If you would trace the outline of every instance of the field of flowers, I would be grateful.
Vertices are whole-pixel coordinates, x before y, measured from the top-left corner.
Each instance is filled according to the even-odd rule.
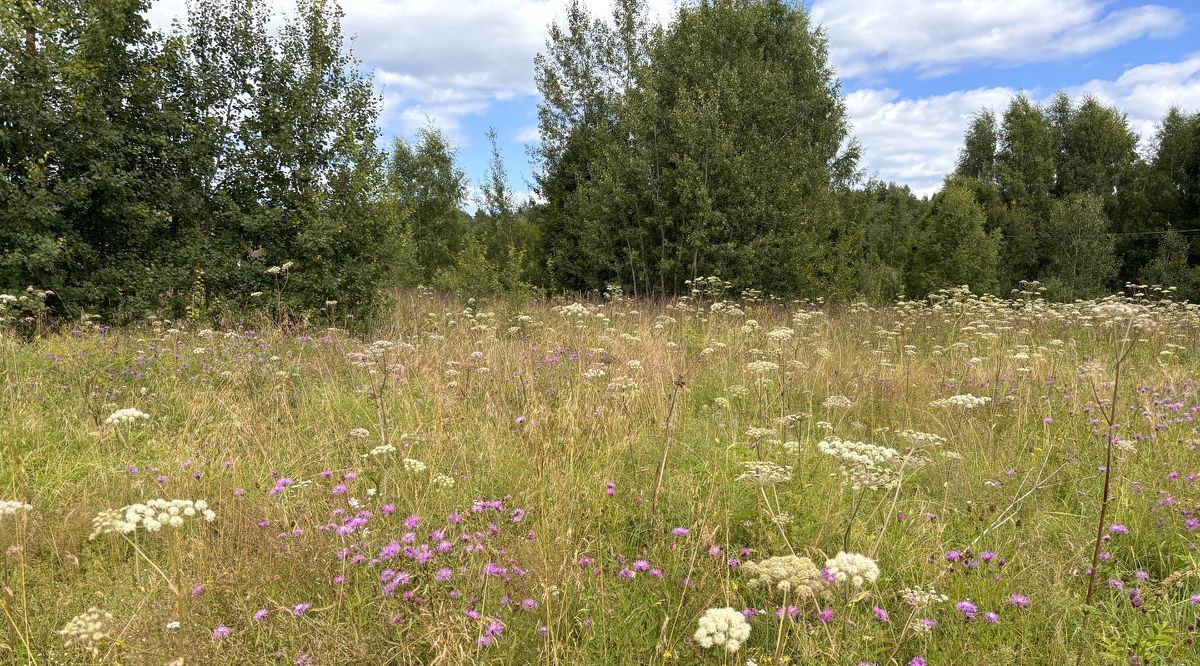
[[[416,291],[400,294],[392,315],[367,338],[326,326],[210,326],[158,319],[121,331],[92,322],[25,340],[9,331],[0,338],[0,550],[0,662],[58,664],[925,664],[1195,663],[1200,603],[1200,459],[1196,424],[1200,310],[1147,288],[1101,302],[1050,305],[1028,291],[1004,300],[949,291],[930,301],[877,309],[725,297],[719,281],[703,281],[691,298],[653,304],[620,297],[482,307]]]

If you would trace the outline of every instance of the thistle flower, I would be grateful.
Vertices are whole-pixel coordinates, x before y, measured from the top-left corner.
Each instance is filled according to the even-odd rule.
[[[708,609],[698,621],[698,627],[693,637],[697,644],[706,649],[723,646],[726,651],[731,653],[736,652],[749,637],[751,628],[749,623],[741,612],[729,607]]]

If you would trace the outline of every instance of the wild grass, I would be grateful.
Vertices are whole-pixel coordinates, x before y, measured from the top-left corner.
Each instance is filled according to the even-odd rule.
[[[908,664],[1183,663],[1194,659],[1200,584],[1196,355],[1200,310],[1143,294],[1111,300],[1122,307],[1046,303],[1029,294],[1007,301],[954,292],[928,303],[876,308],[727,299],[711,294],[667,304],[616,298],[591,303],[541,302],[494,310],[415,291],[399,294],[392,316],[367,339],[332,328],[224,327],[156,320],[122,331],[89,324],[23,341],[7,333],[0,343],[0,499],[30,504],[0,513],[0,658],[11,663],[171,663]],[[817,595],[752,585],[744,564],[792,554],[812,559],[818,569],[842,550],[865,555],[879,566],[877,581],[820,583]],[[91,537],[97,513],[155,499],[205,500],[216,518]],[[706,610],[727,607],[743,611],[752,631],[736,652],[704,647],[695,632]],[[825,451],[840,441],[874,443],[896,454],[858,469]],[[737,480],[751,461],[791,478],[763,485]],[[901,591],[932,586],[946,600],[913,609]],[[1107,433],[1112,432],[1111,497],[1099,523]],[[1085,605],[1097,526],[1101,530],[1094,598]],[[104,421],[122,408],[137,408],[149,418],[113,425]],[[934,402],[966,394],[988,399],[971,408]],[[93,607],[73,641],[59,631]],[[1120,382],[1113,391],[1116,357],[1127,349]]]

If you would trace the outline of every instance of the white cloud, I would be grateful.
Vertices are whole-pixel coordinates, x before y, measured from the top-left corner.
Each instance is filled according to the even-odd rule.
[[[440,124],[456,141],[463,141],[459,122],[467,115],[484,115],[495,101],[535,95],[532,58],[543,48],[549,23],[563,17],[564,0],[342,0],[345,33],[354,37],[353,49],[367,67],[374,70],[384,96],[384,123],[407,135],[430,119]],[[153,24],[164,28],[185,12],[185,0],[156,0],[147,14]],[[649,0],[650,15],[658,21],[670,15],[676,0]],[[586,0],[586,4],[594,15],[610,16],[613,0]],[[290,0],[267,0],[279,15],[287,12],[293,4]]]
[[[973,115],[980,109],[986,107],[1001,111],[1015,91],[1009,88],[997,87],[955,92],[948,94],[915,99],[901,99],[896,91],[891,89],[865,89],[848,93],[845,103],[853,124],[853,133],[862,144],[864,153],[862,162],[870,176],[909,185],[917,195],[931,194],[939,188],[945,175],[953,170],[963,133]]]
[[[1129,69],[1114,81],[1093,80],[1067,90],[1073,97],[1090,94],[1104,102],[1127,111],[1131,124],[1139,131],[1144,143],[1153,137],[1157,123],[1173,105],[1192,112],[1200,110],[1200,52],[1181,61],[1140,65]]]
[[[842,0],[816,0],[812,7],[813,19],[828,30],[832,60],[841,76],[852,77],[911,68],[929,76],[949,72],[969,62],[1015,64],[1045,61],[1098,52],[1141,37],[1163,37],[1178,34],[1184,27],[1184,19],[1178,10],[1148,4],[1106,12],[1106,0],[861,0],[849,3]]]
[[[863,165],[872,176],[909,185],[917,194],[930,194],[939,188],[944,176],[953,170],[964,133],[973,114],[982,108],[990,108],[1001,114],[1016,91],[1006,87],[993,87],[904,100],[893,89],[862,89],[847,94],[846,105],[854,127],[853,132],[863,145],[864,154]],[[1130,123],[1143,139],[1143,148],[1152,138],[1157,124],[1172,105],[1194,111],[1200,109],[1200,53],[1180,61],[1141,65],[1128,69],[1114,80],[1094,80],[1065,90],[1074,99],[1089,94],[1128,113]],[[1033,100],[1045,103],[1049,95],[1032,94]]]

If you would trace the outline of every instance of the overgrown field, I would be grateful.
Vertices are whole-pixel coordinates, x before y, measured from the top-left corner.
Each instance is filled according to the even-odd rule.
[[[0,501],[0,610],[0,659],[13,663],[227,664],[685,664],[905,664],[1194,663],[1200,603],[1197,356],[1200,310],[1147,291],[1102,303],[1049,304],[1028,293],[1005,301],[960,294],[887,308],[728,300],[710,293],[668,304],[615,298],[593,303],[532,303],[517,309],[454,303],[424,292],[402,293],[389,323],[366,339],[330,328],[229,327],[158,321],[124,331],[91,324],[25,341],[7,333],[0,344]],[[1100,518],[1111,431],[1111,498]],[[1091,605],[1086,604],[1093,554],[1098,562]]]

